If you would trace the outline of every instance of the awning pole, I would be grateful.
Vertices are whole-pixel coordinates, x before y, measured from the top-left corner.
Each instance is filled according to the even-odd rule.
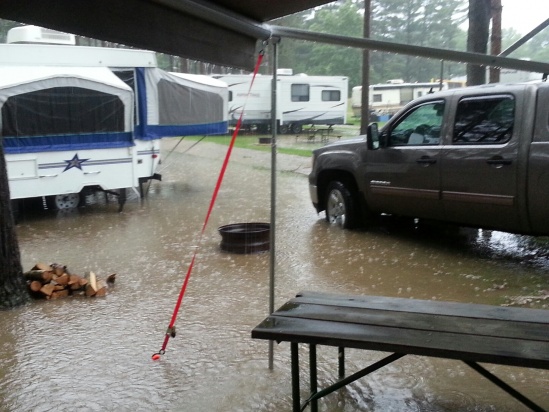
[[[269,309],[269,314],[274,313],[275,301],[275,280],[276,258],[276,174],[277,141],[276,143],[277,133],[277,81],[277,46],[279,39],[272,39],[272,68],[273,72],[271,90],[271,129],[272,133],[271,142],[271,203],[270,226],[270,266]],[[274,343],[271,339],[269,342],[269,369],[274,369]]]

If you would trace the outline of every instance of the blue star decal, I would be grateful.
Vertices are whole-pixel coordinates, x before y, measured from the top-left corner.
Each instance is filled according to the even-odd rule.
[[[90,159],[79,159],[78,154],[75,154],[73,158],[70,160],[66,160],[64,161],[68,164],[67,165],[63,172],[75,167],[81,170],[82,170],[82,163],[89,160]]]

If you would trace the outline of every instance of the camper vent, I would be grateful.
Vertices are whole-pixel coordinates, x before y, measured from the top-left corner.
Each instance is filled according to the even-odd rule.
[[[20,27],[13,28],[8,31],[7,39],[7,43],[21,43],[52,44],[75,45],[76,41],[74,35],[36,26],[22,26]]]
[[[293,69],[289,68],[281,68],[277,69],[277,75],[283,75],[292,76],[293,74]]]

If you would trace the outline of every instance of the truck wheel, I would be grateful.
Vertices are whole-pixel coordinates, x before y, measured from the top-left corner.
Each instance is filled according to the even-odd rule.
[[[359,212],[350,190],[341,181],[334,181],[329,184],[327,191],[326,204],[326,220],[331,224],[338,225],[345,229],[351,229],[357,227],[359,223]]]
[[[80,203],[80,193],[71,193],[69,194],[64,194],[49,196],[46,199],[47,204],[48,208],[60,210],[67,209],[76,208]]]

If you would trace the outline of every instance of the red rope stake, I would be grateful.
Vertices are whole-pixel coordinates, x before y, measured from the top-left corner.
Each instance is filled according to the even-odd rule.
[[[200,246],[208,222],[219,192],[229,161],[236,138],[240,130],[244,111],[247,100],[246,99],[234,131],[224,160],[216,183],[205,219],[200,234],[198,244]],[[159,360],[160,356],[164,354],[169,341],[170,337],[175,337],[175,322],[183,300],[197,256],[198,250],[198,245],[194,252],[189,266],[186,273],[183,284],[181,289],[168,327],[160,351],[152,355],[152,360]],[[250,92],[264,55],[264,51],[261,49],[256,63],[247,96],[249,96]]]

